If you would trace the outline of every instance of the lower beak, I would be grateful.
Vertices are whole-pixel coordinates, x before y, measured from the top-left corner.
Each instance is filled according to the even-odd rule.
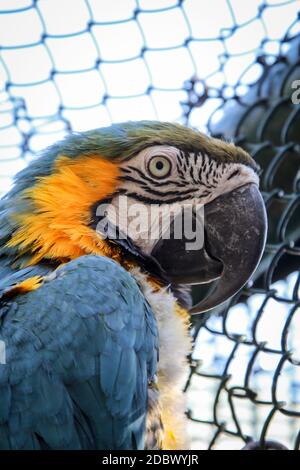
[[[190,314],[198,314],[210,310],[224,302],[238,292],[247,282],[255,270],[261,258],[265,246],[267,227],[267,219],[263,199],[256,184],[249,183],[217,198],[204,206],[204,244],[201,249],[188,251],[185,247],[187,240],[183,239],[160,240],[154,248],[151,254],[167,274],[171,282],[187,284],[201,284],[217,280],[214,290],[190,310]]]

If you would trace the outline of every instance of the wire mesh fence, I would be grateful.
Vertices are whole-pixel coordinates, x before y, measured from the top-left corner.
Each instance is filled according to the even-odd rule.
[[[300,439],[300,310],[299,306],[300,174],[300,106],[291,101],[294,80],[300,79],[299,34],[299,1],[253,0],[249,2],[218,0],[114,0],[1,0],[0,5],[0,195],[9,188],[12,176],[46,146],[61,138],[70,130],[80,131],[130,119],[148,119],[175,120],[235,141],[246,148],[262,167],[262,187],[269,215],[269,234],[267,250],[253,282],[222,309],[197,320],[193,327],[195,346],[191,362],[191,372],[186,387],[189,404],[190,429],[193,448],[241,448],[245,446],[278,447],[298,448]],[[198,288],[194,297],[203,295]]]
[[[247,287],[222,310],[195,327],[196,348],[193,356],[201,362],[192,361],[190,381],[187,388],[193,389],[193,380],[209,394],[209,405],[207,416],[190,411],[189,416],[193,422],[210,428],[211,433],[210,448],[219,447],[241,448],[242,441],[249,448],[279,448],[283,445],[298,450],[300,441],[300,342],[299,338],[300,318],[300,243],[300,196],[299,192],[300,170],[299,136],[300,124],[300,106],[293,103],[292,96],[294,92],[293,84],[299,75],[299,38],[295,38],[290,44],[289,53],[278,55],[271,65],[260,56],[258,60],[263,64],[263,72],[258,82],[243,96],[236,96],[226,102],[221,109],[223,116],[215,125],[210,120],[209,127],[213,134],[233,139],[250,152],[262,168],[261,185],[267,208],[269,224],[268,242],[264,257],[254,277],[252,286]]]
[[[247,4],[234,0],[184,0],[113,0],[0,0],[0,84],[0,126],[1,192],[8,190],[11,175],[23,166],[40,150],[61,137],[71,129],[78,131],[109,124],[114,121],[143,118],[184,121],[188,118],[190,124],[200,129],[206,127],[208,116],[233,94],[245,92],[249,84],[261,75],[262,65],[255,60],[258,51],[272,60],[287,44],[281,40],[284,35],[294,35],[298,29],[297,16],[299,1],[269,1],[253,0]],[[190,93],[190,77],[201,78],[195,84],[195,94]]]

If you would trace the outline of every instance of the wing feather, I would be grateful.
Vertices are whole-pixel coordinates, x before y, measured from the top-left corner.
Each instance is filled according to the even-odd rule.
[[[133,277],[115,262],[103,257],[88,255],[68,263],[51,274],[37,290],[0,301],[0,338],[6,345],[6,364],[0,364],[0,449],[127,449],[143,447],[147,401],[147,382],[156,372],[157,350],[157,330],[153,314]],[[15,275],[13,283],[20,277]]]

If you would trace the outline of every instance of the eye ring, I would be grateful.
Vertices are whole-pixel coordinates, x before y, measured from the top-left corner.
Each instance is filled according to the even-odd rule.
[[[167,177],[170,175],[172,167],[171,161],[166,157],[163,155],[155,155],[150,159],[148,163],[147,168],[148,171],[151,176],[157,179],[162,179]]]

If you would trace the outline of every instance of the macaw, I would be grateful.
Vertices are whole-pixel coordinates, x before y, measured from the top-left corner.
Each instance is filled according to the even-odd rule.
[[[153,121],[123,123],[81,133],[73,133],[48,148],[16,176],[14,186],[0,202],[0,345],[0,449],[185,449],[189,447],[183,385],[188,369],[187,357],[191,352],[190,315],[208,311],[231,297],[248,281],[259,261],[264,247],[266,232],[266,216],[263,200],[259,191],[258,167],[247,152],[233,144],[213,138],[179,124]],[[204,211],[203,244],[192,249],[185,234],[175,237],[176,220],[186,205],[201,205]],[[147,211],[155,207],[165,210],[176,207],[175,215],[168,219],[158,211],[151,226],[163,222],[170,234],[168,238],[159,230],[156,238],[149,235],[150,226],[128,230],[136,205]],[[191,305],[190,285],[213,282],[212,292],[195,306]],[[129,209],[125,211],[120,203],[125,199]],[[192,209],[191,219],[194,223],[198,214]]]

